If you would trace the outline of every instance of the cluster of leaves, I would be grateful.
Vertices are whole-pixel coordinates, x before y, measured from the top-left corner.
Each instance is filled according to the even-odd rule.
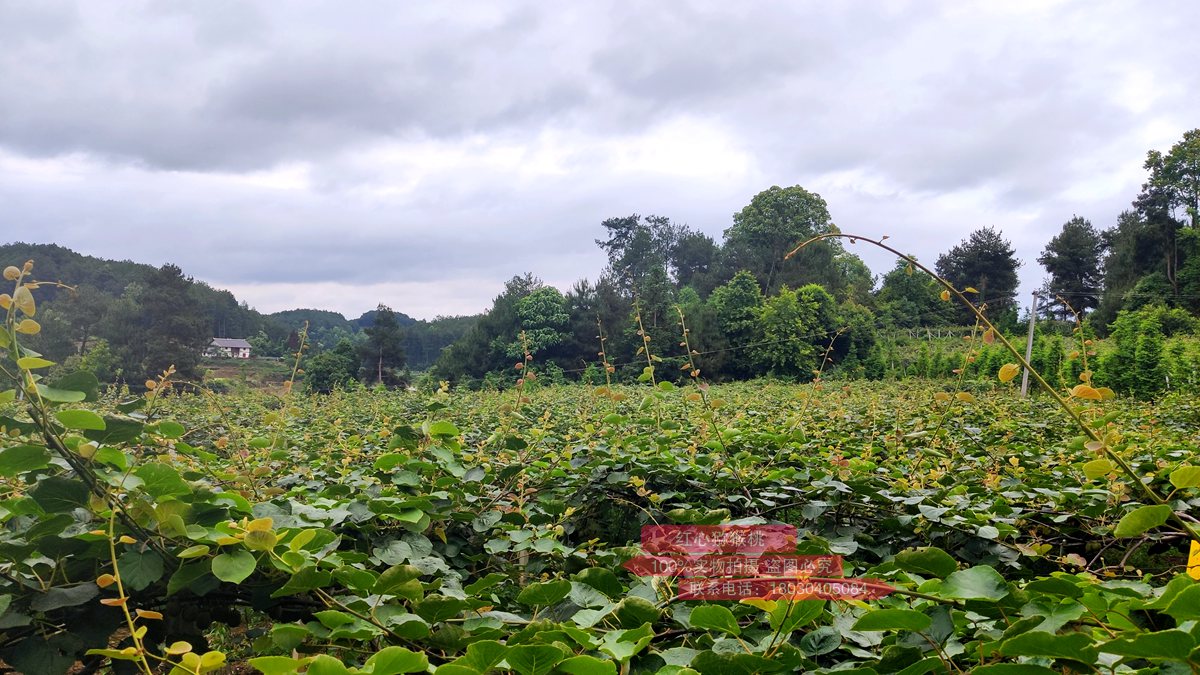
[[[803,671],[1045,673],[1072,670],[1189,672],[1200,665],[1200,585],[1184,574],[1185,523],[1200,500],[1200,468],[1191,464],[1200,407],[1177,397],[1157,407],[1115,400],[1085,382],[1071,389],[1071,411],[1011,394],[1015,365],[1002,367],[995,391],[968,393],[934,383],[836,389],[756,383],[715,387],[657,381],[649,349],[643,386],[527,387],[525,372],[518,394],[344,392],[325,397],[209,396],[172,387],[168,370],[135,399],[101,395],[86,373],[50,382],[39,377],[51,364],[19,343],[37,329],[35,305],[23,271],[14,268],[15,293],[0,297],[8,314],[0,347],[13,387],[5,393],[0,454],[0,659],[23,673],[61,673],[73,668],[205,674],[227,664],[212,623],[251,623],[255,668],[265,673],[735,673]],[[755,600],[737,602],[680,601],[672,579],[635,577],[620,566],[637,552],[640,525],[662,523],[794,524],[800,532],[796,553],[843,555],[846,575],[884,579],[898,591],[879,601]],[[1093,434],[1078,436],[1077,416]]]

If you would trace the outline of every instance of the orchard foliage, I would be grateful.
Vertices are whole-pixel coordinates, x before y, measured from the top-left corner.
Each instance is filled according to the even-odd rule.
[[[0,660],[19,672],[216,672],[233,662],[267,673],[705,673],[804,672],[916,673],[1191,672],[1200,666],[1200,585],[1184,569],[1200,488],[1193,447],[1200,409],[1190,397],[1172,397],[1156,406],[1119,399],[1089,376],[1040,398],[1019,399],[1014,392],[1018,364],[1010,360],[972,391],[952,381],[846,387],[758,383],[708,386],[690,361],[682,384],[672,384],[644,329],[642,385],[546,386],[528,346],[501,393],[368,391],[216,397],[176,381],[169,367],[136,397],[118,389],[101,392],[87,372],[46,379],[51,362],[22,345],[41,330],[31,266],[6,268],[0,353],[3,366],[0,534]],[[758,600],[736,602],[679,601],[673,579],[634,577],[620,566],[637,552],[641,524],[666,523],[788,523],[800,529],[797,553],[843,555],[846,575],[885,579],[898,592],[878,601]],[[963,359],[1006,341],[985,322]]]

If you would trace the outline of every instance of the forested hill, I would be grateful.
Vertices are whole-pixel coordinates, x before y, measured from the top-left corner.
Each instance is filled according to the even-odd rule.
[[[192,279],[175,265],[155,266],[126,260],[118,261],[84,255],[57,244],[31,244],[18,242],[0,245],[0,260],[18,265],[27,260],[34,260],[36,280],[56,281],[76,288],[73,294],[48,285],[38,290],[42,328],[35,347],[48,358],[61,363],[73,358],[105,379],[122,379],[138,382],[173,364],[183,375],[200,376],[200,353],[213,337],[248,338],[257,356],[282,356],[296,345],[296,332],[307,322],[313,351],[332,347],[344,339],[355,346],[363,341],[362,329],[373,324],[375,309],[352,321],[336,312],[317,309],[298,309],[264,315],[240,301],[229,291]],[[420,321],[398,312],[394,314],[401,325],[409,369],[427,368],[446,346],[463,334],[475,318],[459,317]]]

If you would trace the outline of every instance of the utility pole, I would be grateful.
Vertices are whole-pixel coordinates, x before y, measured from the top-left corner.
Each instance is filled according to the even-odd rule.
[[[1025,359],[1027,365],[1031,361],[1037,309],[1038,305],[1039,291],[1033,291],[1033,300],[1030,312]],[[1023,398],[1028,396],[1029,368],[1024,368],[1022,377],[1021,394]]]

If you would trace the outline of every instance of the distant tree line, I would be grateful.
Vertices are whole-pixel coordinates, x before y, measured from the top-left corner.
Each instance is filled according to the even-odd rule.
[[[32,347],[67,369],[85,367],[106,382],[123,381],[135,386],[173,365],[180,378],[199,380],[203,375],[202,353],[214,337],[247,338],[255,356],[280,357],[295,353],[300,345],[299,331],[308,323],[308,354],[315,355],[341,346],[357,354],[383,329],[372,329],[379,316],[375,309],[354,321],[325,310],[301,309],[264,315],[237,300],[233,294],[187,277],[179,267],[168,264],[159,268],[127,261],[112,261],[82,255],[58,245],[13,243],[0,246],[0,260],[36,260],[37,279],[67,283],[71,290],[48,285],[39,290],[39,317],[43,330],[32,339]],[[476,317],[440,317],[431,321],[419,321],[400,313],[390,313],[396,329],[389,339],[397,353],[387,355],[387,384],[399,383],[407,369],[428,368],[444,348],[465,333]],[[379,362],[376,358],[373,378],[364,366],[355,369],[353,378],[372,383],[379,379]]]
[[[603,381],[600,338],[613,377],[636,377],[645,365],[639,326],[649,335],[651,352],[673,365],[683,364],[681,313],[696,360],[708,378],[729,379],[771,375],[804,380],[829,367],[853,376],[877,377],[887,370],[878,336],[889,332],[973,323],[969,311],[941,300],[937,284],[902,261],[876,281],[862,260],[833,238],[811,244],[787,261],[784,255],[801,242],[833,229],[825,200],[800,186],[774,187],[759,193],[733,219],[720,241],[664,216],[627,215],[602,221],[598,243],[609,263],[597,281],[581,280],[564,294],[530,274],[511,278],[486,314],[436,361],[432,373],[440,378],[472,385],[509,382],[522,353],[517,337],[522,333],[547,377]],[[1195,315],[1200,309],[1200,130],[1192,130],[1166,153],[1149,152],[1145,167],[1150,176],[1129,210],[1119,215],[1114,226],[1100,231],[1082,217],[1069,218],[1037,259],[1047,272],[1039,312],[1064,323],[1086,318],[1090,334],[1130,333],[1129,325],[1154,325],[1153,321],[1118,320],[1122,312],[1149,307],[1177,308]],[[936,258],[934,270],[957,287],[976,291],[973,297],[1003,329],[1016,328],[1019,261],[1012,246],[996,228],[984,226]]]

